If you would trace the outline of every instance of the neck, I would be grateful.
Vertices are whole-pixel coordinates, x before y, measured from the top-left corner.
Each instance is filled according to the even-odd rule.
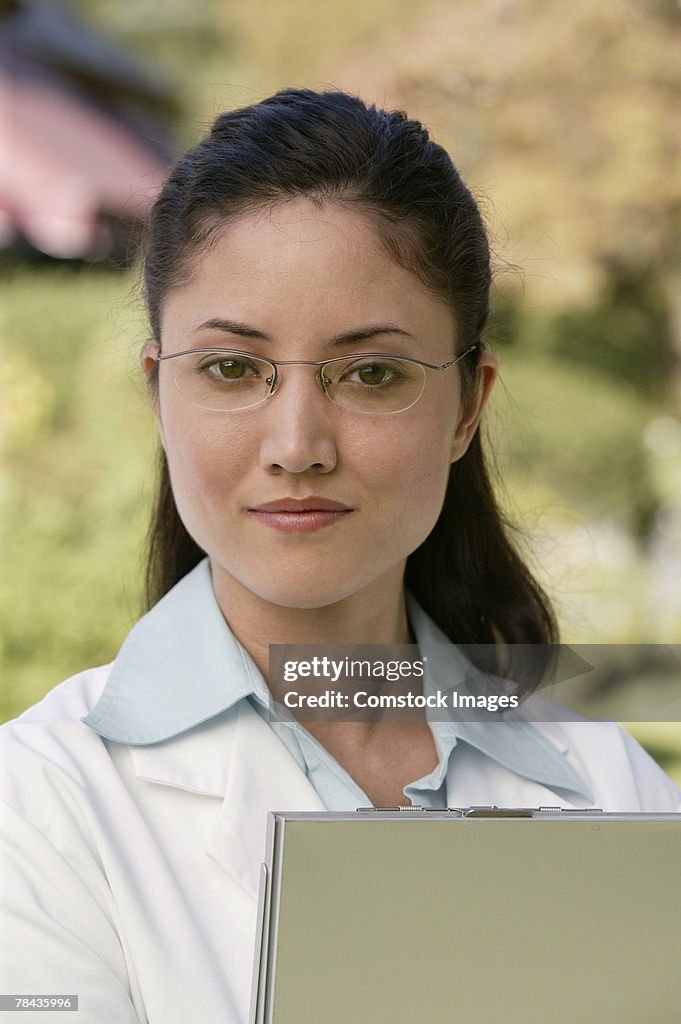
[[[213,586],[218,604],[231,630],[253,659],[264,678],[268,680],[269,644],[359,644],[363,643],[402,644],[411,643],[403,586],[403,565],[358,592],[331,604],[316,608],[302,608],[277,605],[259,596],[211,562]]]

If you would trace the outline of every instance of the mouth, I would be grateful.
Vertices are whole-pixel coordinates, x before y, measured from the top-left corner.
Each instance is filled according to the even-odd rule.
[[[307,498],[297,499],[289,497],[266,503],[247,510],[249,516],[264,525],[282,532],[312,532],[337,523],[351,515],[354,509],[339,502],[316,496],[311,496]]]

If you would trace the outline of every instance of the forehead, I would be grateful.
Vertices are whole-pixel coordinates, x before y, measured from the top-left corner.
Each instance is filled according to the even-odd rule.
[[[161,334],[187,329],[211,317],[231,316],[268,332],[286,328],[289,323],[305,323],[307,332],[342,330],[355,322],[402,319],[401,326],[410,331],[421,325],[451,334],[454,319],[448,307],[427,290],[414,274],[397,264],[383,247],[374,224],[366,215],[330,202],[320,207],[305,199],[297,199],[233,218],[217,229],[209,245],[196,256],[186,283],[167,297],[161,320]]]

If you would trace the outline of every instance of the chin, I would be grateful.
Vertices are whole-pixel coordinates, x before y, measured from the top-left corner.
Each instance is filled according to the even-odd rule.
[[[223,573],[237,584],[236,588],[227,585],[236,601],[239,588],[254,595],[262,601],[282,608],[306,610],[325,608],[345,600],[375,585],[400,587],[404,569],[404,559],[383,564],[367,558],[362,559],[360,553],[336,550],[324,552],[289,552],[285,555],[257,558],[238,558],[230,551],[230,557],[211,556],[214,565],[219,565]]]
[[[353,583],[347,576],[335,582],[327,577],[323,579],[318,579],[307,584],[299,578],[295,580],[291,578],[278,582],[270,579],[266,584],[259,586],[243,580],[244,585],[263,600],[278,606],[293,609],[310,610],[330,606],[352,595],[362,588],[362,582]]]
[[[245,589],[268,603],[285,608],[309,610],[331,606],[357,593],[375,581],[382,574],[380,570],[368,574],[366,565],[350,564],[347,558],[343,559],[280,559],[272,564],[247,567],[242,564],[233,571],[222,561],[223,568]]]

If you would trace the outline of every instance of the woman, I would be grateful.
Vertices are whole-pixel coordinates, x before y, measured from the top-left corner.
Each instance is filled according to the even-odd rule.
[[[145,280],[152,335],[142,354],[163,450],[149,571],[150,612],[133,628],[114,664],[69,679],[3,731],[6,862],[3,878],[12,939],[5,966],[4,991],[79,994],[86,1020],[104,1022],[246,1021],[255,933],[257,885],[267,811],[418,803],[430,807],[478,804],[592,806],[621,810],[678,810],[681,794],[644,752],[614,724],[582,722],[404,723],[269,721],[268,646],[274,643],[445,643],[450,659],[443,671],[456,676],[473,644],[554,643],[557,630],[548,600],[513,548],[489,485],[478,427],[498,366],[483,342],[490,287],[489,249],[479,211],[447,155],[416,121],[369,107],[348,94],[287,90],[251,107],[220,116],[207,137],[175,166],[154,209],[145,258]]]

